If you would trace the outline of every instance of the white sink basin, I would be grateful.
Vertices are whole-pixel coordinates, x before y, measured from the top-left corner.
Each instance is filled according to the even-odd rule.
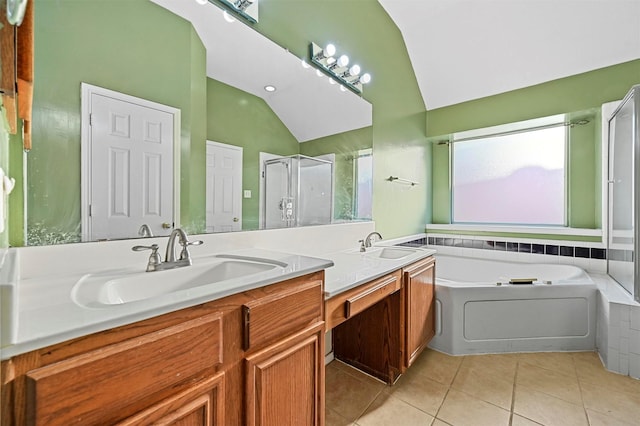
[[[373,257],[384,259],[401,259],[417,252],[415,249],[394,247],[393,247],[380,247],[376,248],[368,249],[364,254],[368,256]]]
[[[76,304],[87,307],[102,307],[130,303],[184,290],[186,290],[269,271],[284,267],[278,262],[264,262],[250,261],[233,258],[212,258],[193,265],[164,271],[146,272],[135,272],[122,270],[103,273],[85,275],[76,283],[72,290],[72,298]]]
[[[398,247],[394,246],[392,247],[379,246],[367,248],[365,252],[362,252],[358,250],[352,250],[347,253],[356,254],[367,258],[374,259],[381,259],[394,260],[401,259],[416,253],[419,249],[415,249],[406,247]]]

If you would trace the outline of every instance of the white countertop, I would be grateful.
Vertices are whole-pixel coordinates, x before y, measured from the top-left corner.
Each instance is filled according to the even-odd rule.
[[[96,248],[85,245],[66,247],[63,258],[52,257],[50,249],[31,249],[25,256],[29,259],[20,267],[19,253],[14,252],[17,266],[0,268],[0,288],[2,299],[2,333],[0,359],[4,360],[13,356],[86,335],[143,320],[238,293],[325,269],[325,299],[329,298],[434,254],[435,250],[410,246],[410,254],[399,259],[376,258],[373,253],[385,244],[376,245],[366,253],[352,249],[306,256],[259,248],[232,248],[219,242],[221,236],[217,236],[217,250],[198,256],[196,250],[192,252],[194,267],[221,253],[266,259],[286,263],[286,267],[258,273],[213,284],[199,286],[129,303],[90,307],[79,305],[72,295],[78,282],[88,275],[105,274],[119,270],[126,271],[137,268],[136,273],[144,273],[146,256],[127,253],[130,242],[112,243],[108,251],[114,257],[107,263],[96,263],[95,250],[81,262],[77,261],[78,251]],[[316,230],[321,233],[333,232],[332,228]],[[12,273],[17,284],[10,287]],[[77,259],[75,263],[66,262],[68,257]],[[334,231],[340,234],[345,228],[337,227]],[[164,274],[163,270],[148,274]],[[122,267],[110,269],[107,265]],[[10,308],[15,311],[8,315]]]
[[[328,299],[357,286],[365,283],[422,259],[435,254],[436,250],[419,247],[402,247],[392,246],[395,248],[402,249],[413,250],[414,252],[405,257],[398,259],[385,259],[373,257],[366,253],[362,253],[357,250],[349,250],[333,253],[326,254],[323,256],[333,261],[334,266],[325,271],[325,299]],[[374,248],[385,247],[392,247],[381,244],[374,246]]]
[[[143,300],[94,308],[80,306],[72,299],[72,289],[87,273],[96,271],[77,272],[22,279],[17,287],[17,298],[18,312],[16,312],[17,325],[13,341],[1,349],[0,359],[4,360],[16,355],[93,333],[132,323],[234,294],[304,275],[331,267],[333,263],[329,260],[259,249],[241,249],[224,253],[272,260],[288,264],[285,268],[279,268],[217,283],[174,292]],[[193,256],[193,264],[197,265],[213,255]],[[142,264],[137,267],[143,272],[146,265]],[[163,274],[163,270],[148,274]]]

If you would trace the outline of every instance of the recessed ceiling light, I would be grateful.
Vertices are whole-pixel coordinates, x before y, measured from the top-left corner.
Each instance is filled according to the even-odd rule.
[[[272,85],[266,85],[265,87],[264,85],[264,90],[268,92],[274,92],[276,91],[276,87]]]

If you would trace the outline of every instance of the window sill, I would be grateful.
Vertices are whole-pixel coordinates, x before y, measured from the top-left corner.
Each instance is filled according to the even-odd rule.
[[[449,231],[472,232],[507,233],[520,234],[529,234],[552,235],[579,237],[602,237],[602,229],[572,228],[567,227],[521,226],[499,225],[463,224],[425,224],[426,229],[430,231]]]

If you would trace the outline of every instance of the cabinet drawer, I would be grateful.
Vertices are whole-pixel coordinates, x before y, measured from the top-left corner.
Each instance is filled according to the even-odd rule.
[[[323,313],[323,281],[321,275],[316,275],[311,279],[305,278],[298,283],[292,282],[290,287],[255,299],[242,305],[243,317],[243,347],[245,351],[266,345],[287,335],[300,330],[315,322],[322,321]]]
[[[332,298],[327,301],[326,315],[327,329],[331,329],[353,316],[359,313],[383,299],[401,288],[401,271],[396,271],[392,273],[379,278],[338,295]]]
[[[27,373],[28,425],[90,425],[102,423],[108,419],[117,420],[126,407],[158,391],[172,387],[206,369],[222,363],[222,314],[216,313],[95,350],[31,371]]]

